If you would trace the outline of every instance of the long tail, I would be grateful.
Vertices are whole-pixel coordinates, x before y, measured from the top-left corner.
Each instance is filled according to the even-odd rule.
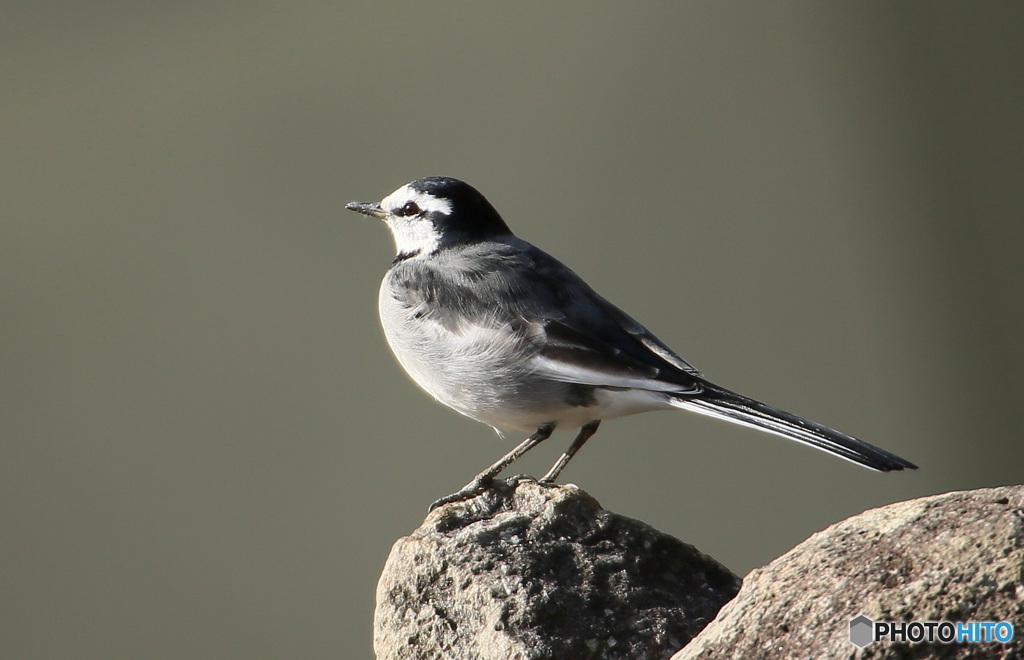
[[[675,407],[758,429],[800,442],[877,471],[886,472],[918,468],[914,464],[898,456],[848,435],[784,411],[777,409],[704,381],[704,390],[700,394],[675,397],[669,402]]]

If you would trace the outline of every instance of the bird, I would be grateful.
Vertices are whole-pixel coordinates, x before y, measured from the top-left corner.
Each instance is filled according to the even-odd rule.
[[[682,409],[764,431],[814,447],[875,471],[886,472],[918,468],[912,462],[849,435],[749,398],[713,383],[638,322],[593,290],[583,279],[557,259],[514,234],[492,204],[473,186],[452,177],[432,176],[411,181],[377,202],[351,202],[345,208],[384,222],[393,237],[396,254],[379,287],[378,311],[385,338],[400,365],[417,385],[443,405],[495,429],[532,433],[458,491],[434,501],[429,509],[474,498],[486,490],[506,467],[559,430],[579,430],[571,444],[539,482],[551,485],[604,420],[656,410]]]

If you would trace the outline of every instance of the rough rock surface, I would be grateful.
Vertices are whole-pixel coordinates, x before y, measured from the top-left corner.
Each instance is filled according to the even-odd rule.
[[[603,510],[595,500],[574,486],[543,486],[533,481],[512,479],[471,500],[447,505],[432,512],[418,530],[395,543],[378,585],[373,641],[378,660],[425,658],[467,659],[666,659],[695,635],[737,591],[741,580],[715,560],[641,522]]]
[[[1018,486],[951,493],[902,502],[860,514],[823,530],[764,568],[750,572],[738,596],[723,608],[715,621],[672,659],[839,658],[1024,658],[1024,487]],[[1015,638],[1008,644],[873,642],[860,651],[849,642],[849,620],[862,613],[874,621],[1011,621]]]

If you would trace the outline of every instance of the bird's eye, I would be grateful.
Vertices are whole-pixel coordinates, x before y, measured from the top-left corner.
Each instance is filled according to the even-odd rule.
[[[421,210],[418,205],[414,202],[409,201],[399,210],[399,215],[404,216],[408,216],[420,214]]]

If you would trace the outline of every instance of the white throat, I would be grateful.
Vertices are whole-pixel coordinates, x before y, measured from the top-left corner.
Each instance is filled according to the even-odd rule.
[[[417,253],[423,256],[431,254],[437,247],[441,238],[439,233],[428,219],[420,217],[414,218],[406,218],[389,216],[385,221],[392,234],[397,254],[412,254]]]

